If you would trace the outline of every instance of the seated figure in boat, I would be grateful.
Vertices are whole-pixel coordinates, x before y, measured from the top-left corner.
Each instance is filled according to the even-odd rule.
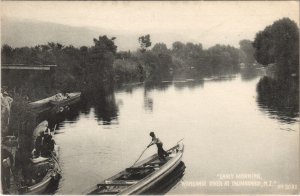
[[[163,148],[163,144],[158,137],[155,136],[154,132],[150,132],[150,136],[152,137],[152,142],[146,147],[148,148],[153,145],[156,144],[157,146],[158,152],[157,152],[160,159],[161,160],[165,160],[165,157],[169,156],[168,155],[168,154]]]
[[[45,132],[44,140],[42,148],[42,156],[45,157],[51,157],[52,155],[53,149],[54,151],[55,142],[52,138],[52,135],[47,133],[47,135]]]
[[[39,157],[41,155],[42,147],[43,149],[44,136],[44,132],[40,132],[40,135],[36,138],[35,145],[35,151],[34,153],[35,157]]]
[[[54,150],[55,142],[52,137],[47,128],[47,130],[44,132],[40,132],[40,135],[36,138],[35,145],[34,153],[34,157],[36,157],[36,158],[41,156],[44,157],[51,157]]]

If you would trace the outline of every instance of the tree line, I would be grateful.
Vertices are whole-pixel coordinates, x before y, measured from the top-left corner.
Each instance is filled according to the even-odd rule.
[[[276,72],[278,77],[285,78],[291,75],[298,75],[299,59],[298,35],[299,31],[296,23],[287,18],[284,18],[265,28],[265,30],[258,32],[253,43],[251,40],[241,40],[239,49],[228,45],[222,45],[218,44],[207,49],[204,49],[201,43],[185,43],[178,41],[174,42],[169,49],[165,43],[157,43],[152,46],[151,35],[140,36],[137,41],[140,45],[139,50],[133,51],[117,51],[117,47],[115,44],[115,37],[110,38],[105,35],[93,40],[95,45],[89,47],[85,46],[79,47],[69,46],[65,46],[59,43],[51,43],[29,47],[13,48],[7,45],[3,45],[1,54],[2,60],[2,64],[26,64],[30,65],[49,64],[56,64],[57,66],[51,74],[38,72],[31,72],[27,74],[15,72],[2,74],[2,86],[14,87],[15,91],[28,95],[32,99],[39,99],[58,91],[78,91],[86,92],[101,88],[107,88],[115,82],[145,81],[154,82],[176,78],[176,76],[191,77],[201,77],[232,73],[237,73],[240,68],[240,64],[243,63],[250,66],[257,62],[265,66],[272,64],[276,64]]]
[[[46,94],[50,94],[58,91],[67,92],[79,90],[88,91],[105,85],[111,83],[113,72],[113,64],[117,49],[117,47],[114,43],[114,38],[109,38],[106,36],[99,36],[99,38],[94,40],[94,45],[90,47],[83,46],[79,48],[72,46],[64,46],[58,43],[49,43],[45,45],[39,45],[32,47],[13,48],[7,45],[3,45],[1,54],[2,60],[2,65],[9,64],[42,65],[46,65],[53,64],[57,65],[52,72],[31,71],[25,72],[27,71],[17,72],[19,71],[2,72],[2,86],[8,86],[9,89],[14,89],[15,91],[28,96],[33,99],[37,99],[42,98]]]
[[[142,41],[140,49],[134,52],[128,51],[118,52],[116,60],[114,64],[114,68],[116,75],[120,81],[137,80],[143,81],[158,82],[164,80],[172,79],[178,75],[183,75],[186,77],[195,77],[196,75],[199,77],[209,76],[232,73],[237,73],[240,67],[239,65],[242,59],[241,55],[245,53],[239,49],[228,45],[222,45],[218,44],[207,49],[203,49],[202,44],[197,44],[189,42],[188,43],[184,43],[177,41],[173,43],[171,48],[168,48],[165,43],[157,43],[150,49],[146,49],[151,46],[150,36],[146,35],[138,39]]]
[[[13,48],[8,45],[3,45],[1,54],[2,60],[2,64],[15,64],[36,65],[55,64],[57,66],[51,74],[38,72],[19,73],[16,71],[2,74],[2,85],[7,86],[22,94],[27,95],[33,100],[45,97],[50,94],[60,91],[65,92],[78,90],[81,91],[92,91],[98,88],[105,88],[112,85],[116,81],[120,82],[143,81],[158,82],[162,80],[172,79],[176,75],[184,73],[191,75],[209,76],[217,74],[223,74],[237,72],[242,58],[242,50],[231,46],[219,45],[219,44],[207,49],[203,49],[202,44],[184,43],[178,41],[173,43],[171,48],[167,48],[166,44],[162,43],[157,43],[150,49],[149,49],[152,44],[150,35],[142,36],[138,38],[140,49],[136,51],[117,51],[117,47],[114,42],[115,37],[110,38],[105,35],[94,40],[94,45],[90,47],[84,46],[78,48],[71,45],[65,46],[59,43],[51,43],[29,47]]]

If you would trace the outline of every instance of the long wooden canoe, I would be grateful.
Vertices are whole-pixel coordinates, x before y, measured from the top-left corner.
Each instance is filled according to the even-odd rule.
[[[55,145],[53,156],[49,158],[44,158],[40,157],[36,159],[36,160],[40,159],[41,161],[39,162],[45,162],[43,161],[50,162],[53,166],[53,168],[49,169],[46,174],[41,181],[38,182],[30,186],[26,186],[20,187],[19,191],[18,189],[19,194],[31,195],[40,194],[44,193],[45,191],[49,186],[51,182],[57,181],[60,177],[61,170],[58,161],[58,145]],[[35,165],[36,163],[36,162],[33,158],[32,161]]]
[[[98,194],[103,195],[101,194],[107,195],[112,194],[114,195],[119,194],[123,194],[127,195],[132,194],[140,194],[146,191],[173,171],[178,165],[181,161],[183,154],[184,149],[184,145],[181,143],[176,145],[167,151],[170,155],[163,161],[159,160],[158,156],[159,155],[155,154],[144,160],[139,162],[133,166],[124,170],[113,176],[103,181],[90,189],[83,194],[92,194],[96,195]]]
[[[40,113],[49,110],[53,107],[55,106],[58,107],[64,107],[64,106],[73,104],[79,101],[80,100],[81,92],[74,92],[72,93],[68,93],[67,96],[64,96],[60,93],[59,93],[55,95],[38,101],[32,102],[28,104],[30,109],[38,113]]]
[[[72,93],[68,93],[67,96],[65,96],[59,99],[51,99],[50,102],[51,105],[56,105],[63,106],[72,104],[76,102],[80,99],[81,93],[82,92],[74,92]]]
[[[59,175],[57,171],[51,170],[53,171],[49,171],[42,181],[38,183],[31,186],[27,187],[21,191],[21,190],[19,191],[21,194],[30,195],[42,194],[48,187],[51,182],[58,179],[59,177]]]

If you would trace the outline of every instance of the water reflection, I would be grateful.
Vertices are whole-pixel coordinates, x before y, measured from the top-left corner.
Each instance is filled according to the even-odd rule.
[[[62,122],[66,120],[72,122],[74,122],[78,120],[80,113],[81,112],[77,109],[80,108],[80,103],[78,103],[73,105],[72,105],[66,109],[62,112],[58,113],[52,113],[51,118],[49,120],[49,125],[54,124]]]
[[[295,124],[282,123],[278,127],[278,121],[265,118],[266,114],[277,118],[279,111],[284,111],[288,114],[279,114],[284,118],[288,116],[297,118],[298,112],[291,112],[296,106],[287,101],[290,105],[277,108],[272,105],[276,96],[292,98],[297,101],[293,92],[276,92],[264,90],[279,85],[269,85],[260,81],[257,86],[258,79],[245,82],[239,77],[231,76],[227,77],[212,77],[201,81],[187,80],[182,82],[174,81],[165,81],[160,84],[136,84],[123,86],[113,92],[98,91],[83,98],[78,107],[78,111],[69,111],[75,114],[64,114],[70,119],[75,119],[75,123],[69,126],[70,122],[62,122],[61,134],[57,135],[55,139],[61,147],[61,156],[60,161],[64,172],[56,194],[79,194],[88,186],[98,183],[100,178],[104,179],[118,172],[121,168],[125,168],[135,160],[148,141],[148,130],[154,129],[158,131],[161,138],[167,145],[175,142],[174,138],[185,137],[185,143],[189,148],[184,155],[184,161],[189,168],[185,170],[184,163],[145,194],[166,194],[169,190],[171,194],[194,194],[205,193],[217,194],[223,191],[215,187],[213,191],[206,187],[195,187],[187,189],[179,184],[183,176],[185,181],[214,179],[219,171],[239,171],[243,172],[254,171],[282,183],[294,184],[297,180],[298,167],[297,163],[299,152],[294,146],[298,145],[297,137],[292,137],[298,133],[293,131]],[[230,193],[254,192],[262,194],[261,188],[233,187],[227,190]],[[268,153],[262,153],[262,149],[274,149]],[[264,113],[256,110],[258,105]],[[217,169],[214,165],[221,161]],[[185,88],[194,89],[183,92]],[[279,99],[275,105],[282,104]],[[276,131],[283,129],[291,132]],[[289,119],[283,122],[293,122]],[[79,119],[75,117],[79,112]],[[113,131],[106,131],[109,127]],[[257,95],[257,100],[252,99]],[[119,126],[113,126],[116,122]],[[274,192],[274,189],[266,192]],[[87,126],[92,127],[86,130]],[[283,179],[282,176],[289,176]],[[145,110],[150,112],[145,114]],[[272,137],[267,137],[272,133]]]
[[[52,181],[51,181],[49,185],[46,189],[45,192],[42,193],[42,195],[51,195],[55,194],[59,187],[59,183],[61,179],[56,180]]]
[[[153,100],[150,96],[147,90],[145,88],[144,93],[144,107],[145,111],[149,111],[152,112],[153,110]]]
[[[95,105],[94,104],[96,117],[98,121],[103,122],[104,125],[117,124],[118,122],[118,106],[117,106],[114,93],[111,93],[101,96],[98,97],[98,101]]]
[[[160,195],[165,194],[177,185],[184,175],[185,170],[186,166],[185,166],[184,162],[180,162],[178,166],[169,174],[160,181],[155,184],[154,186],[144,193],[142,194],[149,195]]]
[[[150,91],[154,90],[165,91],[172,85],[172,81],[163,81],[165,82],[153,83],[149,82],[145,83],[144,87],[146,91],[150,92]]]
[[[204,85],[204,80],[197,80],[189,79],[191,80],[181,81],[176,81],[175,80],[174,85],[177,90],[181,90],[185,88],[192,89],[193,89],[197,87],[203,87]]]
[[[144,84],[143,82],[137,82],[139,83],[135,83],[121,84],[116,84],[115,88],[116,86],[115,92],[121,92],[119,91],[123,92],[124,90],[124,92],[132,94],[133,91],[140,88],[143,88]]]
[[[274,79],[268,77],[264,77],[257,83],[257,94],[258,92],[257,100],[258,106],[272,118],[275,118],[282,122],[291,123],[296,122],[299,115],[299,86],[297,82],[289,80],[282,81],[278,81]]]
[[[237,78],[237,75],[235,74],[229,74],[227,75],[221,75],[212,77],[213,79],[213,81],[221,82],[226,81],[231,81]]]
[[[243,81],[250,81],[257,78],[259,75],[260,71],[257,69],[253,67],[248,67],[250,66],[246,67],[243,69],[241,69],[241,77]]]
[[[62,122],[67,121],[70,123],[76,123],[81,114],[85,114],[86,115],[90,114],[92,108],[95,112],[95,117],[99,124],[107,125],[114,124],[118,124],[118,104],[116,103],[114,91],[98,91],[91,94],[84,94],[79,102],[71,106],[67,109],[62,112],[58,112],[54,109],[44,114],[39,115],[37,122],[41,122],[46,119],[49,123],[49,127],[53,130],[55,125],[57,130],[60,128]]]

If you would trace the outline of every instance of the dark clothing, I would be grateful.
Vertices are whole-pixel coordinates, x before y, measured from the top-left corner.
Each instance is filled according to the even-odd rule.
[[[45,134],[44,139],[42,150],[42,156],[45,157],[50,157],[52,153],[52,152],[54,149],[55,141],[53,140],[51,135],[46,135]]]
[[[48,144],[49,150],[51,152],[55,151],[54,150],[55,142],[53,139],[51,139]]]
[[[160,140],[159,138],[155,137],[154,133],[153,136],[151,136],[151,134],[149,135],[152,137],[152,141],[148,146],[148,147],[154,144],[158,145],[157,146],[158,152],[157,151],[160,160],[165,160],[165,156],[166,157],[168,156],[168,154],[163,148],[163,144]]]
[[[38,157],[40,156],[42,150],[43,142],[43,137],[42,136],[38,136],[36,139],[35,146],[36,151],[35,152],[35,156]]]
[[[168,153],[164,150],[162,146],[164,145],[161,143],[157,143],[156,146],[157,144],[158,151],[158,155],[160,159],[165,160],[165,157],[169,156],[168,155]]]

